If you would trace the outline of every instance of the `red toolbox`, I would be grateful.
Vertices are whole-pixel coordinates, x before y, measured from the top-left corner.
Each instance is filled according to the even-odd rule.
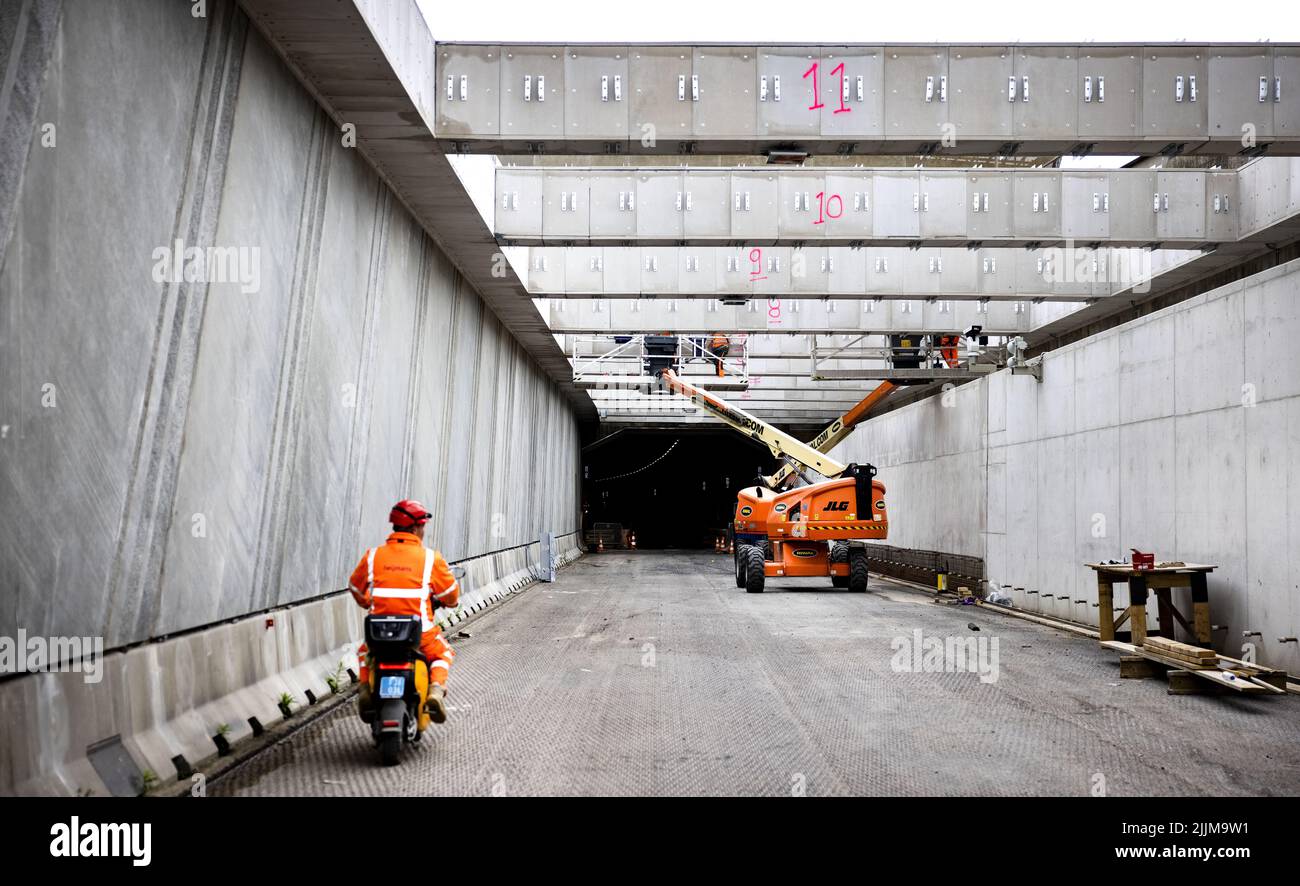
[[[1132,547],[1132,566],[1135,571],[1149,571],[1154,569],[1155,560],[1154,553],[1143,553]]]

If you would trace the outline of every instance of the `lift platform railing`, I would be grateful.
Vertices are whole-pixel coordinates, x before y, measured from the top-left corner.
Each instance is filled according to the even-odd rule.
[[[677,335],[630,334],[575,337],[571,339],[574,385],[586,389],[613,389],[626,388],[648,390],[657,386],[658,373],[665,368],[671,368],[680,375],[708,383],[709,387],[731,390],[745,390],[749,387],[747,334]]]
[[[982,345],[958,333],[944,334],[933,333],[921,334],[896,333],[888,336],[863,334],[850,337],[847,341],[835,342],[832,337],[814,335],[810,346],[811,374],[812,380],[872,379],[902,381],[926,381],[986,374],[1006,365],[1006,350],[1004,346]],[[873,340],[883,340],[884,344],[869,344]]]

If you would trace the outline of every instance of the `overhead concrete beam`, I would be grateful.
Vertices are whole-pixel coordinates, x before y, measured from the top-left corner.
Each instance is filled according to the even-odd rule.
[[[891,300],[944,299],[978,301],[1078,301],[1111,296],[1197,254],[1200,250],[1148,250],[1129,248],[1071,246],[1024,249],[937,247],[866,247],[826,246],[562,247],[529,247],[527,273],[530,292],[534,297],[561,298],[720,300]]]
[[[1058,169],[790,169],[755,167],[731,169],[500,167],[496,170],[495,233],[505,245],[771,246],[776,244],[839,246],[1048,246],[1062,244],[1195,248],[1262,236],[1258,230],[1243,234],[1242,219],[1254,219],[1270,191],[1240,190],[1237,170],[1169,169],[1066,170]]]
[[[691,45],[438,43],[437,50],[435,135],[456,152],[594,154],[625,153],[760,153],[782,150],[820,154],[1173,154],[1195,152],[1235,154],[1253,150],[1300,154],[1300,107],[1295,86],[1300,77],[1300,44],[1059,44]]]

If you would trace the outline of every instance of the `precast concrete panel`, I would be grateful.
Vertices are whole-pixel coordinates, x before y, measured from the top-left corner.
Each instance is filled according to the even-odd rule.
[[[1013,100],[1009,99],[1013,115],[1012,140],[1055,141],[1058,150],[1064,152],[1077,143],[1080,105],[1078,52],[1074,47],[1047,47],[1019,46],[1014,49],[1015,64],[1012,76],[1016,78],[1017,90]]]
[[[884,247],[862,249],[866,256],[867,293],[893,294],[905,292],[904,285],[904,270],[908,262],[893,254],[896,250]]]
[[[801,169],[788,171],[780,176],[778,182],[778,226],[782,239],[808,239],[825,238],[827,229],[827,200],[825,177],[818,169]],[[829,211],[842,214],[842,198],[833,201]]]
[[[1273,48],[1273,105],[1274,133],[1277,138],[1295,144],[1300,138],[1300,48],[1290,46]]]
[[[440,45],[437,55],[437,131],[440,136],[473,136],[479,138],[499,135],[502,105],[500,93],[500,46]]]
[[[589,179],[586,172],[567,172],[563,170],[554,170],[543,176],[543,228],[548,239],[585,238],[590,237],[590,206]]]
[[[693,136],[706,146],[714,139],[752,138],[757,128],[757,98],[755,91],[757,64],[757,50],[753,47],[709,46],[694,49],[691,80],[684,85],[686,98],[693,106]]]
[[[982,173],[967,175],[967,194],[966,198],[967,230],[973,240],[1011,236],[1013,224],[1013,202],[1014,198],[1012,174],[1008,172]]]
[[[1204,237],[1205,231],[1204,203],[1206,194],[1205,173],[1195,170],[1165,170],[1156,172],[1156,186],[1161,210],[1152,213],[1156,216],[1156,236],[1158,240],[1177,239],[1198,239]],[[1153,207],[1157,198],[1153,195]]]
[[[977,292],[992,295],[1008,295],[1016,291],[1016,281],[1017,265],[1009,250],[983,248],[975,251],[977,262]]]
[[[1241,205],[1238,192],[1239,174],[1233,171],[1206,171],[1204,175],[1206,192],[1204,204],[1206,224],[1204,234],[1207,239],[1218,240],[1233,240],[1239,236],[1238,223],[1238,212]]]
[[[545,251],[529,250],[528,281],[528,288],[533,291],[544,292],[563,292],[565,288],[566,268],[563,256],[549,250]]]
[[[628,96],[629,50],[627,46],[569,46],[564,54],[564,110],[565,130],[568,137],[623,141],[630,135],[628,126],[630,101]]]
[[[543,231],[543,177],[530,171],[504,167],[498,170],[496,178],[495,232],[504,237],[520,237],[541,238]]]
[[[1208,69],[1211,89],[1208,95],[1209,136],[1216,139],[1240,140],[1243,147],[1252,146],[1255,138],[1271,138],[1274,134],[1274,72],[1273,51],[1270,46],[1253,47],[1212,47],[1209,52]]]
[[[1206,93],[1208,66],[1208,47],[1189,45],[1184,47],[1148,46],[1143,49],[1142,100],[1143,139],[1148,142],[1171,143],[1205,138],[1208,130],[1209,97]]]
[[[638,292],[640,284],[641,248],[605,247],[603,251],[604,286],[606,292]]]
[[[564,124],[565,87],[564,82],[564,48],[559,46],[515,46],[502,48],[500,84],[501,104],[501,133],[504,138],[518,138],[543,140],[561,138],[566,134]]]
[[[877,172],[873,177],[873,233],[875,237],[917,238],[920,233],[920,214],[921,204],[918,173],[911,171]]]
[[[828,293],[861,294],[867,292],[867,281],[868,259],[866,250],[843,247],[831,247],[827,249],[828,257],[834,264],[828,282]]]
[[[604,281],[604,247],[569,247],[562,250],[556,250],[557,258],[562,256],[564,267],[564,293],[569,294],[601,294]]]
[[[638,233],[637,219],[641,209],[637,200],[638,178],[629,172],[592,170],[587,177],[590,198],[589,215],[592,241],[618,240],[632,237]]]
[[[1140,49],[1121,47],[1084,47],[1080,48],[1078,68],[1079,122],[1079,141],[1084,144],[1097,139],[1131,139],[1136,146],[1142,134],[1139,125],[1142,108],[1142,53]]]
[[[835,263],[830,254],[831,250],[827,247],[815,246],[806,246],[791,250],[791,283],[792,291],[800,293],[825,293],[829,292],[831,278],[835,270]]]
[[[1148,242],[1155,239],[1156,216],[1152,211],[1152,201],[1156,186],[1154,170],[1125,170],[1123,174],[1112,175],[1109,180],[1111,210],[1109,214],[1109,230],[1113,238],[1136,242]]]
[[[693,65],[691,49],[685,47],[657,46],[634,46],[629,49],[630,92],[626,100],[630,102],[629,134],[635,151],[653,151],[658,149],[660,140],[670,143],[691,139],[694,107],[690,93]]]
[[[943,247],[939,249],[941,290],[945,294],[966,294],[978,291],[979,269],[979,257],[976,251],[961,247]]]
[[[886,135],[892,138],[909,137],[926,144],[936,144],[952,133],[948,129],[948,103],[951,91],[948,74],[948,51],[946,47],[896,46],[883,49],[884,71]]]
[[[1024,170],[1013,173],[1015,201],[1014,212],[1014,229],[1019,236],[1047,239],[1058,238],[1061,232],[1061,174],[1054,170]]]
[[[686,237],[717,236],[718,231],[732,231],[733,203],[731,171],[691,171],[688,182],[683,177],[682,205],[683,231]]]
[[[921,296],[938,294],[943,291],[942,282],[943,265],[942,260],[942,249],[935,247],[923,247],[911,253],[916,260],[906,262],[905,267],[902,292],[910,296]]]
[[[967,202],[966,176],[959,171],[933,173],[921,172],[919,176],[919,189],[921,197],[920,222],[920,234],[924,237],[942,238],[946,237],[961,238],[966,236]]]
[[[827,236],[839,238],[870,237],[873,229],[872,212],[874,199],[872,174],[867,172],[835,172],[828,169],[825,174],[825,227]]]
[[[870,144],[884,135],[885,95],[884,91],[883,52],[880,47],[825,47],[818,73],[821,97],[820,130],[823,138],[839,138],[851,146],[860,140]]]
[[[679,250],[675,247],[644,247],[640,249],[641,261],[640,291],[649,294],[673,294],[677,293]]]
[[[718,251],[716,268],[717,292],[728,294],[748,294],[752,293],[751,277],[763,275],[763,250],[759,247],[735,247]]]
[[[1083,240],[1106,239],[1110,232],[1109,220],[1111,213],[1109,186],[1111,176],[1105,172],[1065,172],[1061,180],[1063,208],[1062,234],[1066,239]]]
[[[777,238],[778,224],[777,202],[779,198],[778,177],[774,172],[759,170],[739,170],[731,172],[731,218],[730,227],[731,239],[763,243],[772,242]]]
[[[640,172],[637,177],[635,200],[636,233],[638,237],[651,238],[682,238],[686,198],[683,192],[683,174],[676,171],[654,170]],[[694,198],[692,194],[691,201],[693,207]]]
[[[756,262],[751,263],[751,267],[759,264],[759,273],[752,276],[753,291],[755,294],[780,296],[791,291],[792,267],[794,263],[791,248],[783,246],[766,246],[758,250],[761,254]],[[755,249],[751,248],[747,257],[753,257]]]
[[[708,294],[713,288],[713,281],[717,279],[716,258],[719,251],[712,247],[697,248],[686,247],[679,250],[677,285],[677,291],[684,295]]]
[[[759,134],[761,138],[784,139],[810,138],[820,135],[821,113],[817,106],[821,89],[821,50],[817,47],[806,48],[796,47],[765,48],[758,49],[757,80]]]
[[[1010,47],[987,47],[961,46],[950,48],[948,64],[949,82],[948,120],[952,125],[957,144],[972,142],[1003,143],[1011,138],[1013,131],[1013,99],[1019,96],[1019,81],[1013,80],[1014,60]]]

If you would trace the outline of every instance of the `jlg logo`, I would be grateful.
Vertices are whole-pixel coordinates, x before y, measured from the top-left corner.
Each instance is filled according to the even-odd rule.
[[[829,511],[847,511],[850,503],[846,500],[844,501],[834,501],[826,503],[824,510]]]

